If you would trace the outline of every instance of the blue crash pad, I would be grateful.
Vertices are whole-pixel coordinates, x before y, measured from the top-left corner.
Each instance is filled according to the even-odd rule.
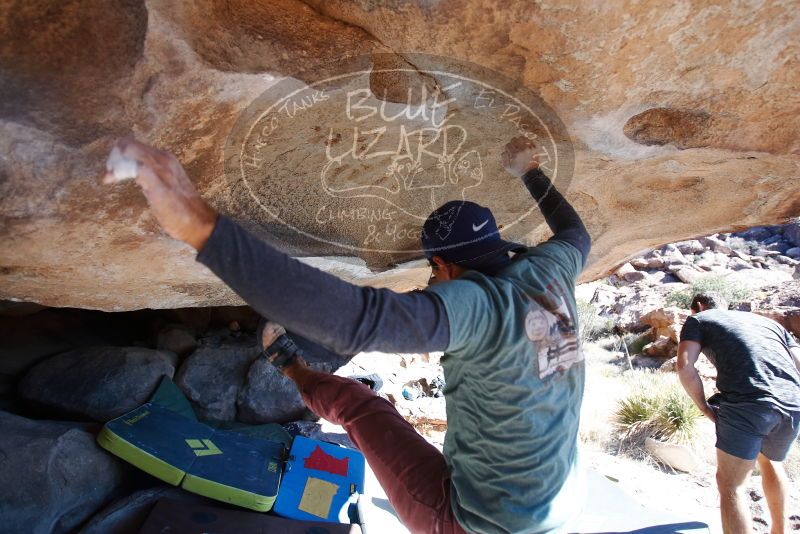
[[[351,520],[348,516],[350,507],[364,491],[365,463],[364,456],[358,451],[319,441],[297,436],[293,442],[274,509],[275,513],[293,519],[347,523]]]

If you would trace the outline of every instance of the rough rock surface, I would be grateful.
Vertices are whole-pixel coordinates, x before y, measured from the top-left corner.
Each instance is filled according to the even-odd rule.
[[[654,310],[642,316],[641,322],[651,327],[652,334],[656,340],[662,337],[666,337],[675,343],[679,343],[679,337],[682,326],[690,312],[674,307],[668,307]]]
[[[180,357],[185,357],[192,353],[197,346],[196,336],[191,330],[182,325],[167,325],[158,332],[156,342],[156,347],[176,354]]]
[[[774,320],[779,323],[796,336],[800,338],[800,287],[797,282],[792,281],[774,285],[761,287],[755,298],[748,303],[751,311],[761,314]]]
[[[159,384],[163,376],[173,377],[177,358],[174,353],[137,347],[94,347],[86,349],[77,349],[49,358],[33,367],[24,377],[19,386],[19,392],[23,398],[38,405],[56,410],[59,414],[90,418],[102,423],[124,414],[145,402]]]
[[[583,280],[600,278],[638,252],[659,244],[730,229],[775,223],[800,214],[799,48],[800,14],[793,0],[772,0],[760,5],[635,4],[475,0],[398,2],[394,0],[160,0],[95,3],[85,0],[9,0],[0,15],[0,228],[0,298],[109,310],[233,304],[240,300],[194,260],[193,250],[162,235],[133,183],[101,188],[97,179],[114,136],[133,135],[176,153],[206,199],[271,241],[327,270],[358,282],[405,288],[424,283],[428,274],[421,264],[375,274],[365,267],[384,269],[419,255],[410,223],[393,252],[343,250],[339,244],[358,245],[366,229],[346,217],[353,210],[381,211],[383,201],[336,200],[345,218],[322,228],[316,238],[289,232],[256,204],[243,181],[226,178],[224,146],[238,118],[255,97],[281,82],[300,84],[315,81],[302,73],[320,62],[371,53],[378,70],[406,68],[369,76],[369,90],[390,102],[444,85],[443,80],[416,71],[408,52],[437,54],[486,66],[540,96],[560,117],[576,151],[574,177],[565,193],[584,217],[595,243]],[[304,113],[274,141],[292,149],[265,149],[271,165],[259,186],[282,196],[280,213],[301,229],[315,225],[305,181],[320,170],[304,163],[327,148],[350,145],[319,130],[330,121],[324,113]],[[490,192],[477,196],[503,216],[528,206],[522,187],[498,169],[500,139],[483,153]],[[535,215],[505,231],[506,236],[532,243],[548,235],[540,217]]]
[[[232,421],[236,419],[236,402],[238,393],[244,383],[251,364],[258,358],[259,352],[254,343],[247,343],[240,346],[228,346],[220,348],[200,347],[183,362],[176,375],[176,382],[187,396],[200,419],[212,421]]]
[[[677,355],[677,345],[671,338],[662,336],[644,346],[641,353],[653,357],[670,358]]]
[[[616,288],[608,285],[598,285],[590,299],[590,303],[594,305],[599,316],[613,320],[615,325],[624,330],[635,331],[645,330],[649,325],[642,323],[642,317],[654,310],[664,308],[667,297],[670,293],[684,289],[687,285],[680,283],[671,283],[653,286],[641,282],[637,282],[632,284]]]
[[[700,465],[699,459],[688,446],[674,443],[667,443],[648,437],[645,440],[645,449],[660,461],[674,469],[686,472],[694,472]]]
[[[80,530],[78,534],[134,534],[138,533],[158,500],[164,498],[199,503],[212,504],[220,507],[219,501],[214,501],[175,487],[165,485],[141,490],[113,502],[95,514]]]
[[[260,355],[254,336],[242,336],[233,342],[229,340],[222,346],[202,346],[184,361],[176,375],[176,382],[190,400],[200,419],[214,421],[238,421],[249,424],[282,423],[302,418],[308,413],[295,384],[280,373]],[[349,359],[339,356],[318,345],[296,335],[291,335],[311,368],[323,372],[332,373]]]
[[[0,411],[0,494],[0,515],[3,519],[0,532],[42,534],[71,532],[111,498],[121,488],[126,477],[125,464],[99,448],[95,442],[95,436],[77,424],[27,419]]]
[[[238,409],[238,420],[245,423],[257,424],[277,422],[281,423],[302,418],[307,410],[298,390],[294,383],[279,372],[270,364],[261,357],[250,366],[245,384],[239,393],[237,401]],[[329,373],[333,370],[331,366],[325,364],[311,363],[310,367],[315,370]]]

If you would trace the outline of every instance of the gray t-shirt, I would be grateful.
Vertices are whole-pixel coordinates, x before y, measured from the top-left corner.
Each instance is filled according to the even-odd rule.
[[[681,341],[695,341],[701,344],[702,351],[717,368],[717,387],[727,402],[753,402],[772,405],[785,412],[800,412],[800,374],[795,364],[790,348],[798,346],[789,332],[773,320],[753,313],[712,309],[690,316],[686,321],[681,332]]]

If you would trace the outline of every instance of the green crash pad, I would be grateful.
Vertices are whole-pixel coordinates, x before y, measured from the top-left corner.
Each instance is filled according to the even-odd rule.
[[[228,429],[214,428],[197,420],[188,402],[172,382],[165,378],[151,401],[130,412],[107,423],[97,437],[98,444],[105,449],[159,479],[197,494],[257,511],[268,511],[275,501],[287,447],[284,433],[278,424]],[[273,435],[278,441],[265,439],[257,434]]]
[[[271,441],[283,443],[287,449],[291,448],[292,442],[292,436],[281,425],[274,423],[255,425],[250,425],[233,421],[203,421],[203,423],[215,429],[235,432],[245,435],[265,439]],[[194,421],[199,421],[189,401],[177,385],[169,377],[164,376],[159,386],[148,402],[157,404]]]

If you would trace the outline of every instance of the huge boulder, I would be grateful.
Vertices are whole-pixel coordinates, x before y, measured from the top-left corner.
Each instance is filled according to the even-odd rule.
[[[796,247],[800,247],[800,221],[796,220],[789,224],[785,225],[783,234],[787,241]]]
[[[285,377],[260,355],[261,351],[252,336],[245,336],[221,346],[202,346],[184,361],[176,376],[176,382],[186,394],[199,417],[204,420],[217,421],[238,421],[249,424],[282,423],[298,419],[307,415],[306,407],[294,382]],[[320,372],[331,373],[345,363],[350,357],[339,355],[305,338],[289,333],[311,368]]]
[[[796,37],[800,14],[792,1],[726,6],[573,2],[565,9],[523,1],[465,0],[458,2],[375,0],[202,0],[93,2],[89,0],[7,0],[0,14],[0,154],[0,299],[19,299],[51,305],[113,310],[239,304],[241,299],[195,260],[195,250],[164,236],[134,183],[100,186],[99,176],[114,137],[131,134],[176,154],[203,196],[219,210],[239,220],[259,236],[325,270],[356,282],[404,289],[425,285],[429,272],[419,251],[419,223],[435,205],[463,195],[493,208],[505,237],[535,244],[550,233],[519,180],[503,171],[500,160],[503,144],[522,128],[532,135],[547,106],[558,116],[559,165],[575,161],[574,172],[555,181],[585,220],[594,244],[582,281],[600,278],[640,251],[701,235],[781,222],[800,213]],[[446,125],[425,120],[396,101],[424,92],[448,117],[447,126],[463,126],[465,135],[431,158],[438,146],[414,144],[406,161],[361,156],[406,147],[398,132],[445,132]],[[351,84],[334,79],[343,63],[360,77]],[[477,88],[472,94],[443,73],[454,73]],[[525,94],[541,96],[522,101],[537,117],[507,99]],[[350,57],[332,69],[316,65]],[[250,135],[259,154],[244,150]],[[237,160],[252,167],[230,172]],[[382,130],[382,140],[367,138]]]
[[[800,339],[800,287],[796,282],[792,281],[760,287],[757,293],[746,303],[746,307],[755,313],[763,315],[776,321]]]
[[[0,533],[54,534],[72,532],[117,493],[122,488],[127,477],[125,464],[96,446],[94,434],[78,424],[28,419],[0,411],[0,518]]]
[[[19,386],[19,392],[23,398],[39,407],[49,408],[60,414],[87,418],[102,422],[118,417],[146,402],[164,376],[173,377],[177,357],[174,353],[137,347],[95,347],[86,349],[76,349],[49,358],[33,367],[24,377]]]
[[[239,393],[237,402],[238,408],[238,417],[241,422],[255,424],[276,422],[281,423],[300,419],[306,414],[307,409],[294,382],[282,375],[277,369],[264,359],[260,358],[251,365],[244,385]],[[318,371],[330,373],[334,368],[329,364],[322,363],[310,363],[311,368]]]
[[[652,331],[653,339],[657,340],[662,337],[666,337],[675,343],[679,343],[679,335],[684,322],[689,315],[689,311],[674,307],[669,307],[665,308],[658,308],[647,313],[641,317],[641,323],[650,327]]]
[[[176,375],[176,382],[188,397],[199,419],[211,421],[235,421],[237,413],[237,397],[246,380],[251,364],[259,357],[260,351],[252,340],[240,344],[221,347],[202,346],[196,350],[183,362]]]

